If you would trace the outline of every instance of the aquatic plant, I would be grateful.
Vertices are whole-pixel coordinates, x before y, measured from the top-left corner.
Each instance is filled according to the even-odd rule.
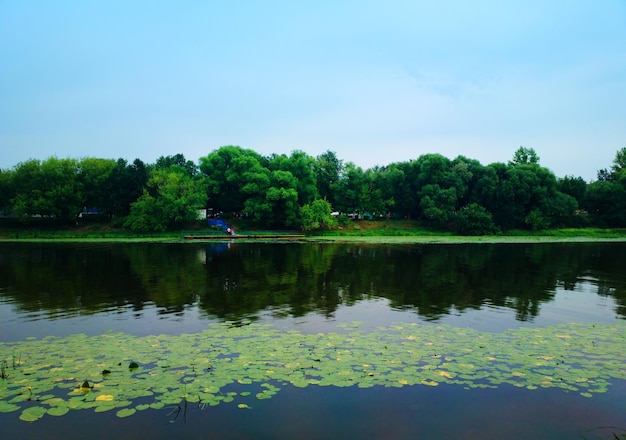
[[[589,397],[606,391],[613,380],[626,380],[623,348],[626,344],[626,322],[613,324],[566,324],[543,328],[519,328],[500,333],[491,333],[443,325],[396,324],[365,332],[359,331],[359,323],[344,326],[343,332],[308,334],[295,331],[282,331],[272,326],[254,323],[246,325],[216,324],[199,333],[176,336],[160,335],[137,337],[123,333],[108,333],[91,337],[79,334],[63,338],[52,337],[0,344],[0,360],[6,367],[14,352],[21,352],[20,365],[0,380],[0,412],[19,412],[21,421],[35,421],[46,415],[61,416],[71,410],[90,409],[98,412],[115,410],[118,417],[128,417],[139,411],[169,407],[185,409],[188,402],[203,407],[232,403],[241,409],[254,409],[253,399],[270,399],[284,386],[386,387],[454,385],[468,388],[522,387],[528,389],[555,388]]]

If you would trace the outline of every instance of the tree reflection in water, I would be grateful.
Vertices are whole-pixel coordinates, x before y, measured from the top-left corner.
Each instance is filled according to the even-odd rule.
[[[155,305],[164,313],[182,314],[194,304],[207,314],[221,319],[253,318],[261,311],[271,310],[277,317],[286,316],[298,317],[313,312],[330,318],[340,306],[349,306],[365,300],[385,298],[393,309],[412,310],[425,320],[435,321],[448,314],[480,309],[487,306],[514,309],[517,321],[532,321],[540,312],[541,306],[553,300],[557,289],[574,290],[590,284],[597,294],[614,298],[619,316],[626,317],[626,277],[622,273],[626,263],[626,244],[608,243],[389,245],[302,243],[134,244],[21,244],[3,244],[0,256],[0,295],[11,300],[24,313],[43,312],[52,318],[78,314],[92,314],[127,306],[138,312],[148,305]]]

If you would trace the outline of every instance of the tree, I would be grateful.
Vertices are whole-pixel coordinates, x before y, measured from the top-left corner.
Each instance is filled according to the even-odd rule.
[[[361,199],[365,183],[365,176],[363,170],[352,162],[348,162],[344,168],[344,172],[337,184],[335,193],[336,205],[336,210],[346,213],[362,212],[363,208]]]
[[[420,213],[419,208],[419,201],[418,197],[421,186],[419,179],[419,161],[410,161],[408,162],[394,163],[385,168],[385,173],[388,175],[387,180],[387,193],[383,189],[384,198],[393,202],[388,208],[395,211],[396,215],[409,218],[414,217],[418,217]]]
[[[155,164],[155,168],[160,169],[168,169],[174,166],[178,166],[182,168],[190,177],[194,177],[198,172],[198,168],[194,162],[190,160],[186,160],[183,154],[179,153],[173,156],[160,156],[157,160]]]
[[[579,212],[579,204],[574,197],[557,190],[550,192],[543,205],[543,211],[549,219],[549,227],[583,227],[587,226],[587,217]]]
[[[421,156],[417,160],[417,165],[419,170],[418,179],[418,183],[420,187],[426,185],[436,184],[444,188],[450,188],[454,182],[453,175],[451,172],[452,164],[450,160],[441,154],[426,154]]]
[[[467,186],[465,182],[470,180],[472,176],[463,160],[459,160],[455,163],[440,154],[428,154],[422,156],[418,159],[419,173],[418,179],[420,186],[418,190],[419,204],[421,216],[439,226],[447,226],[458,207],[459,200],[466,196]]]
[[[0,170],[0,213],[6,214],[12,210],[11,205],[11,199],[15,198],[14,179],[14,171],[10,170]]]
[[[587,188],[587,183],[580,177],[566,176],[557,180],[557,189],[562,193],[572,196],[577,202],[579,206],[582,206],[585,199],[585,195]]]
[[[455,188],[442,189],[438,184],[430,184],[423,187],[421,193],[420,207],[424,218],[431,221],[438,226],[447,226],[448,221],[451,221],[456,210],[457,198]]]
[[[539,157],[533,148],[528,148],[521,146],[518,150],[515,151],[513,158],[509,165],[534,164],[539,164]]]
[[[83,192],[83,200],[82,198],[83,207],[90,208],[97,208],[104,210],[109,196],[107,192],[107,183],[111,177],[111,175],[116,167],[116,162],[111,159],[89,158],[82,158],[78,164],[78,178],[82,186]]]
[[[277,170],[271,172],[269,185],[263,193],[246,200],[245,207],[246,212],[252,213],[257,220],[272,227],[298,227],[300,223],[299,216],[298,194],[296,188],[297,180],[289,171]]]
[[[485,173],[477,184],[477,192],[478,196],[476,202],[483,205],[488,211],[492,213],[496,226],[504,230],[511,229],[518,226],[523,219],[520,208],[515,205],[515,188],[508,175],[509,170],[509,166],[503,163],[493,163],[488,166]]]
[[[15,213],[22,215],[24,219],[34,216],[39,216],[61,222],[68,222],[73,221],[82,208],[82,187],[78,179],[78,170],[77,161],[73,159],[59,159],[55,157],[51,157],[44,161],[31,160],[18,164],[15,169],[14,180],[15,196],[11,202]]]
[[[398,213],[399,204],[398,201],[403,197],[399,194],[403,188],[406,187],[405,176],[404,172],[394,164],[390,165],[391,166],[380,168],[375,175],[376,185],[380,194],[380,197],[383,208],[379,211],[382,213]]]
[[[270,172],[267,166],[267,161],[254,151],[235,146],[224,146],[204,157],[200,158],[200,169],[206,178],[207,186],[207,192],[210,202],[210,206],[217,211],[223,211],[229,213],[241,213],[244,209],[244,205],[247,199],[264,196],[266,190],[269,185],[269,176]]]
[[[343,173],[343,162],[338,159],[335,152],[329,150],[315,158],[314,169],[316,178],[318,194],[322,199],[326,199],[332,206],[335,206],[335,195],[336,187]]]
[[[610,172],[601,169],[598,173],[598,180],[589,185],[586,193],[584,205],[592,217],[594,223],[601,226],[616,227],[626,227],[626,148],[623,148],[617,152]]]
[[[478,195],[479,187],[481,191],[485,188],[480,188],[481,184],[485,184],[488,179],[493,176],[488,168],[484,166],[478,161],[463,156],[459,156],[452,161],[452,171],[456,178],[458,206],[464,206],[473,203],[481,204],[482,200]]]
[[[626,146],[617,152],[615,157],[613,161],[612,170],[613,174],[618,174],[621,172],[626,172]]]
[[[464,235],[485,235],[494,233],[496,230],[492,214],[483,206],[472,202],[471,204],[464,206],[457,211],[455,215],[456,229],[459,234]]]
[[[194,179],[184,172],[174,167],[170,169],[152,169],[147,188],[139,199],[131,205],[131,212],[125,222],[125,226],[136,232],[160,232],[180,227],[196,219],[199,208],[205,206],[206,200],[206,192],[201,180]]]
[[[550,200],[555,197],[558,191],[556,189],[556,178],[551,171],[534,163],[511,165],[507,174],[513,190],[515,211],[516,215],[515,222],[515,227],[522,227],[527,226],[534,230],[546,228],[552,226],[552,208]]]
[[[269,167],[272,171],[276,170],[289,171],[296,180],[296,190],[298,194],[298,202],[301,206],[307,203],[311,203],[318,195],[317,185],[315,171],[315,159],[300,150],[294,150],[289,157],[282,155],[277,155],[272,157],[269,163]]]
[[[130,212],[131,206],[143,193],[147,186],[149,175],[148,167],[139,159],[135,159],[131,165],[124,159],[120,158],[116,162],[107,179],[103,184],[103,189],[104,199],[100,207],[110,220],[114,217],[122,217],[127,216]]]
[[[609,180],[592,182],[588,187],[585,198],[585,206],[592,219],[592,223],[604,227],[626,227],[626,179],[617,180],[613,179]]]
[[[332,215],[332,209],[330,203],[324,199],[317,199],[310,204],[305,204],[300,210],[301,220],[301,229],[307,231],[321,229],[329,229],[337,225],[337,220]]]
[[[78,214],[82,210],[83,204],[82,185],[78,178],[78,162],[74,159],[59,159],[52,157],[42,163],[42,168],[43,176],[46,186],[45,196],[50,201],[53,206],[53,217],[62,221],[73,222]]]

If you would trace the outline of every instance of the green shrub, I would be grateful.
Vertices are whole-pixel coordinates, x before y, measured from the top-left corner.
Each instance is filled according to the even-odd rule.
[[[472,203],[459,209],[455,214],[456,232],[462,235],[486,235],[496,233],[496,228],[494,223],[492,214],[484,206],[474,203]]]
[[[329,229],[333,227],[336,227],[337,223],[336,219],[331,214],[332,211],[330,203],[324,199],[318,199],[309,204],[305,204],[300,210],[302,221],[301,227],[303,231],[309,231],[323,229]]]

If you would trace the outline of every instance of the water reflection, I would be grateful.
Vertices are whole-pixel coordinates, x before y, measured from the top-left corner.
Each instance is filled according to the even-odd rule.
[[[603,310],[610,316],[626,317],[626,253],[625,243],[551,244],[378,245],[348,244],[261,244],[251,243],[187,244],[0,244],[0,302],[11,304],[22,320],[61,319],[102,313],[141,316],[144,308],[156,308],[158,314],[183,317],[197,309],[204,317],[235,320],[245,317],[255,319],[269,315],[273,318],[298,317],[313,313],[326,318],[334,317],[340,308],[363,303],[384,301],[389,310],[409,311],[428,321],[442,321],[453,315],[471,315],[486,309],[512,310],[518,322],[532,321],[555,300],[556,292],[572,292],[572,302],[584,292],[611,299],[614,310]]]

